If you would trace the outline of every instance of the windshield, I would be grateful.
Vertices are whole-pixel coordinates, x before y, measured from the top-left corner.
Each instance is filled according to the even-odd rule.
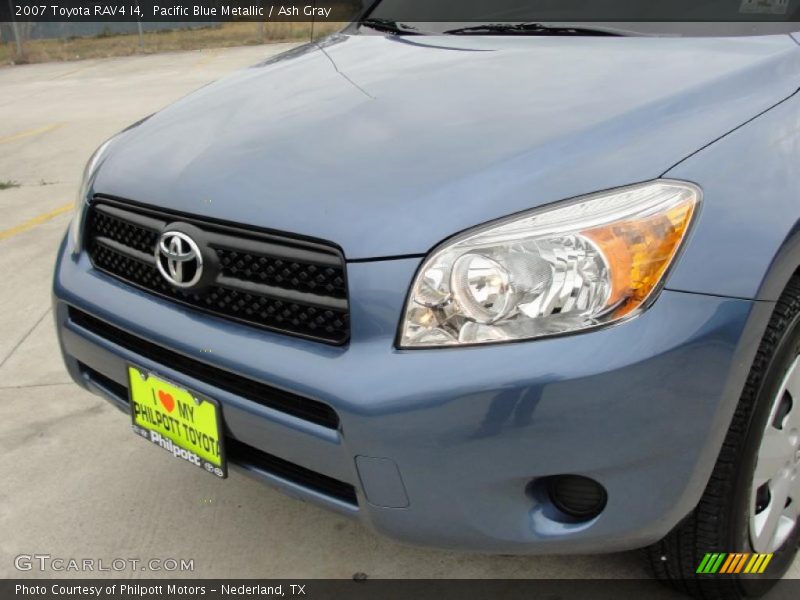
[[[440,34],[453,32],[492,35],[505,33],[535,35],[591,35],[600,32],[628,35],[762,35],[800,31],[800,0],[495,0],[378,0],[365,13],[363,18],[384,30],[395,29],[394,33],[407,35],[431,33]],[[521,32],[520,28],[475,27],[479,25],[522,24],[536,25]]]

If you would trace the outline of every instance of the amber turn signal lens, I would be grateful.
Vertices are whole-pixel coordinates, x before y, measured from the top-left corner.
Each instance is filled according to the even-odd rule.
[[[614,317],[624,316],[639,307],[650,295],[659,283],[676,254],[691,222],[696,204],[694,199],[688,199],[662,213],[643,218],[615,223],[587,231],[583,234],[594,242],[605,256],[610,267],[612,286],[607,305],[612,309]]]

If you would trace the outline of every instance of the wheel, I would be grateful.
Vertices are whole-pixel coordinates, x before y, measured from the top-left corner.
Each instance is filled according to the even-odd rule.
[[[800,500],[800,276],[795,276],[776,305],[705,492],[696,509],[662,540],[645,550],[653,574],[681,591],[705,600],[723,600],[757,597],[766,593],[791,565],[798,549]],[[764,573],[748,574],[743,571],[765,565]],[[726,554],[722,558],[706,559],[706,554]],[[737,559],[735,553],[749,555]],[[757,554],[773,555],[761,559]]]

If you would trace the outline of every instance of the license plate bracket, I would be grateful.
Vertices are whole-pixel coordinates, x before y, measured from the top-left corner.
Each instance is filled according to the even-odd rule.
[[[133,431],[141,437],[169,452],[175,457],[195,465],[219,478],[227,477],[227,463],[225,455],[223,430],[220,406],[218,402],[135,365],[128,364],[129,392]]]

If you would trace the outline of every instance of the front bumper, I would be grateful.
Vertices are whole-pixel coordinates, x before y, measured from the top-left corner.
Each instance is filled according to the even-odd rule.
[[[647,545],[663,536],[696,505],[711,471],[772,304],[665,291],[650,310],[629,322],[589,333],[530,342],[470,348],[402,351],[393,347],[399,316],[419,258],[349,264],[348,269],[352,316],[352,338],[348,346],[339,348],[260,331],[199,314],[136,290],[93,270],[86,256],[73,257],[61,249],[54,282],[55,319],[67,367],[77,383],[104,395],[126,411],[126,363],[134,362],[220,401],[228,434],[250,448],[354,489],[352,502],[252,461],[240,461],[247,471],[293,495],[357,518],[380,533],[408,543],[499,553],[543,553],[614,551]],[[338,413],[341,426],[334,430],[266,407],[116,344],[72,322],[69,306],[177,354],[328,405]],[[544,498],[529,493],[531,481],[556,474],[582,474],[603,484],[609,499],[600,516],[582,524],[554,517]]]

